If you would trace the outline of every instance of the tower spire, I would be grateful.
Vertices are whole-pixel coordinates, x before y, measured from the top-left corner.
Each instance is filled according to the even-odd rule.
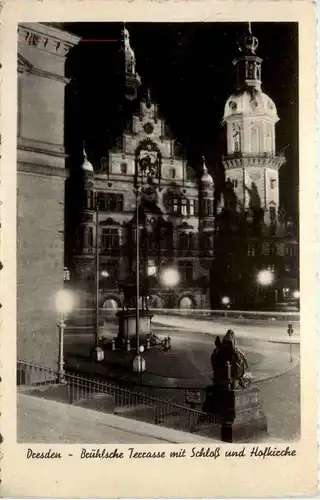
[[[137,96],[137,89],[141,84],[141,79],[139,75],[136,71],[136,60],[135,53],[131,46],[130,41],[130,35],[129,31],[123,22],[123,37],[125,60],[125,67],[126,89],[126,97],[130,100],[134,100]]]
[[[87,172],[92,172],[92,174],[94,170],[92,165],[88,159],[86,151],[85,142],[84,140],[83,143],[83,158],[82,167],[81,165],[82,170],[86,171]]]
[[[262,59],[255,54],[259,44],[259,39],[252,34],[252,23],[248,21],[248,31],[238,45],[241,56],[237,58],[232,63],[237,66],[237,86],[238,90],[250,89],[261,90],[261,67]]]
[[[208,171],[205,160],[205,156],[202,156],[202,172],[205,176],[208,172]]]

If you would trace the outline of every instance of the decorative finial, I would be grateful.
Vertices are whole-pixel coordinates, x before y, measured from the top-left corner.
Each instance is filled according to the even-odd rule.
[[[149,87],[147,90],[147,103],[151,104],[149,103],[151,103],[151,92]]]
[[[207,174],[208,172],[208,171],[205,161],[205,156],[202,156],[202,164],[203,174]]]
[[[92,165],[89,161],[87,155],[85,145],[85,141],[83,141],[83,156],[82,169],[89,172],[93,172],[94,170]]]
[[[259,43],[257,37],[253,36],[252,33],[252,26],[251,22],[248,22],[248,31],[247,33],[241,41],[238,46],[240,52],[242,52],[254,54],[258,47]]]

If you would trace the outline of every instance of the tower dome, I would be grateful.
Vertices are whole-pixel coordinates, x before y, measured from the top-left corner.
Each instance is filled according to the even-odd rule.
[[[207,183],[205,184],[212,184],[213,186],[213,180],[212,176],[208,173],[208,170],[205,163],[205,159],[206,158],[202,157],[202,163],[203,161],[202,168],[201,184]]]
[[[83,161],[81,167],[82,170],[88,173],[94,173],[94,171],[93,167],[91,163],[88,159],[87,156],[85,149],[85,147],[83,147]]]
[[[272,121],[278,121],[277,109],[274,102],[270,97],[260,90],[254,89],[244,89],[233,94],[227,99],[224,110],[224,120],[231,116],[242,115],[251,116],[257,116],[259,115],[272,118]]]

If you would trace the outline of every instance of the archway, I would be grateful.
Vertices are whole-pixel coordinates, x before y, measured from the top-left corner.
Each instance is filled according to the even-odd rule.
[[[109,298],[104,301],[102,308],[103,310],[103,318],[105,323],[108,319],[114,319],[116,316],[117,311],[119,307],[119,305],[117,301],[113,298]]]
[[[192,299],[188,296],[185,296],[181,298],[179,302],[179,307],[181,311],[183,314],[187,314],[192,311],[193,307],[194,309],[194,304]]]
[[[148,304],[150,309],[162,309],[163,307],[163,302],[161,298],[157,295],[152,295],[149,297]]]

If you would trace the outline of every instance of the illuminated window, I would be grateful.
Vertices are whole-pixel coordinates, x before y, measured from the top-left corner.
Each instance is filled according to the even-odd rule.
[[[187,201],[186,199],[182,199],[181,202],[181,214],[184,216],[188,215],[187,214]]]
[[[249,245],[248,250],[248,256],[254,257],[256,254],[256,250],[255,245]]]
[[[179,199],[178,198],[174,198],[173,201],[173,212],[175,213],[179,213],[179,207],[180,209],[179,204],[180,206],[179,201]]]
[[[195,214],[195,201],[196,200],[192,199],[190,200],[189,201],[188,207],[189,213],[189,215],[192,216]]]

